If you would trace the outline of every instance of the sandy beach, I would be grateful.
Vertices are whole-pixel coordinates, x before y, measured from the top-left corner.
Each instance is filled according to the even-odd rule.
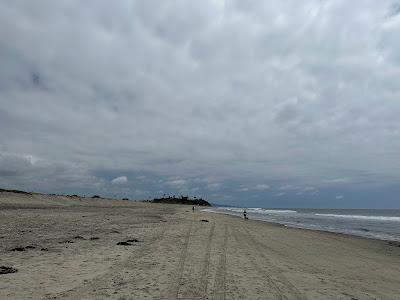
[[[34,194],[30,195],[2,192],[0,196],[0,266],[14,268],[16,273],[0,274],[0,299],[398,299],[400,292],[400,247],[395,243],[321,232],[289,228],[252,220],[246,221],[231,216],[202,212],[198,208],[194,214],[189,206],[185,206],[116,200],[77,198]]]

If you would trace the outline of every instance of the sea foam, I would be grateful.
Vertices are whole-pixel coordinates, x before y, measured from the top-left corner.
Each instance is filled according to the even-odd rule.
[[[328,217],[340,218],[355,219],[365,220],[378,221],[387,221],[400,222],[400,217],[390,216],[374,216],[354,215],[350,215],[330,214],[326,214],[316,213],[315,215],[319,216]]]

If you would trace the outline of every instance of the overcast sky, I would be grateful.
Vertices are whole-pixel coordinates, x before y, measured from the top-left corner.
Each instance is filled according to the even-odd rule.
[[[165,193],[203,196],[213,202],[247,206],[285,207],[400,207],[400,2],[391,0],[246,1],[242,0],[167,1],[149,0],[144,1],[0,0],[0,187],[55,193],[73,193],[145,199]]]

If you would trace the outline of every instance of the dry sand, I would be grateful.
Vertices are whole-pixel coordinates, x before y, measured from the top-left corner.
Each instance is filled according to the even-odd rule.
[[[17,268],[18,273],[0,274],[0,299],[400,299],[400,247],[386,242],[327,233],[288,228],[251,220],[247,221],[234,217],[197,211],[193,214],[190,207],[98,199],[73,199],[59,196],[25,195],[10,193],[0,193],[0,266]],[[116,245],[127,240],[134,240],[126,245]],[[10,251],[21,247],[25,251]]]

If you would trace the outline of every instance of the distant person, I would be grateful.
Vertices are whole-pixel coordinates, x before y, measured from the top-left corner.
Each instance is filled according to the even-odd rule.
[[[243,215],[244,219],[247,220],[248,220],[247,213],[245,209],[244,208]]]
[[[195,209],[193,205],[192,210],[194,214],[194,212]]]

